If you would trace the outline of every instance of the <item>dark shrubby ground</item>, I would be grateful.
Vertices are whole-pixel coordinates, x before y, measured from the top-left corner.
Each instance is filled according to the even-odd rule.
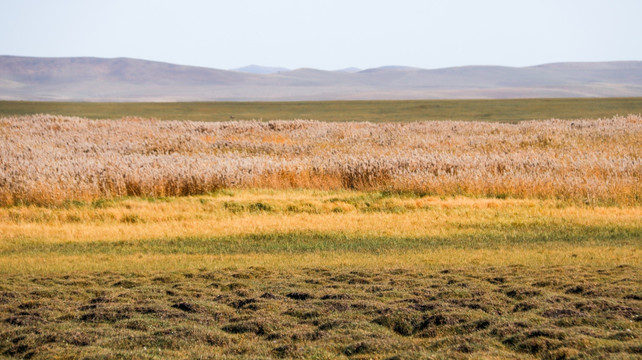
[[[310,358],[317,359],[518,358],[565,359],[577,358],[632,359],[642,357],[642,281],[639,267],[619,266],[610,268],[501,266],[418,270],[399,269],[389,270],[318,268],[279,270],[256,268],[139,274],[97,273],[60,276],[8,276],[0,284],[0,356],[22,358],[76,358],[99,359],[132,358]]]

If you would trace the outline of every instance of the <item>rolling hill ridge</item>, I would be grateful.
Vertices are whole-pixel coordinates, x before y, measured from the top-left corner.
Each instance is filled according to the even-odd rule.
[[[595,63],[557,63],[526,67],[484,66],[468,66],[428,70],[409,67],[391,66],[362,70],[352,68],[343,70],[331,71],[304,68],[292,70],[282,68],[253,65],[233,70],[224,70],[126,58],[109,59],[85,57],[63,58],[44,58],[9,56],[0,56],[0,100],[95,101],[275,101],[304,100],[426,99],[560,97],[625,97],[642,96],[642,61],[601,62]]]

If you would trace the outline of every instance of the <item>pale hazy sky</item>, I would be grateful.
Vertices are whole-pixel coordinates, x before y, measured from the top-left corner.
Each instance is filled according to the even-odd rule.
[[[293,68],[310,67],[329,70],[352,66],[366,68],[388,65],[403,65],[427,68],[487,64],[521,66],[566,61],[642,60],[642,0],[463,0],[423,1],[399,0],[389,1],[367,0],[285,0],[167,1],[117,0],[101,1],[79,0],[0,0],[0,55],[61,57],[67,56],[128,57],[226,69],[252,64]]]

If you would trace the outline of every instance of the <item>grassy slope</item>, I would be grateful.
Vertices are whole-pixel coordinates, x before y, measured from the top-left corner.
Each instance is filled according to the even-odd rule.
[[[202,121],[224,121],[233,119],[261,119],[265,120],[282,119],[311,119],[323,121],[370,121],[374,122],[391,121],[451,120],[472,120],[509,122],[524,120],[558,118],[565,119],[611,117],[617,114],[642,113],[642,98],[610,98],[584,99],[525,99],[503,100],[427,100],[405,101],[332,101],[310,102],[204,102],[154,103],[80,103],[0,101],[0,116],[45,113],[93,118],[118,118],[126,116],[152,117],[163,119],[197,120]]]
[[[19,357],[94,356],[105,355],[144,358],[192,357],[267,358],[418,358],[436,355],[446,358],[510,358],[596,356],[634,358],[639,352],[640,325],[642,206],[592,207],[551,200],[438,197],[372,192],[299,190],[233,190],[203,196],[153,199],[129,198],[89,203],[70,203],[60,207],[20,206],[0,209],[0,340],[0,354]]]

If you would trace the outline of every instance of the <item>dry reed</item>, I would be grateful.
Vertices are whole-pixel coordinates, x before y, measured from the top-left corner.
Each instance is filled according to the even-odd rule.
[[[535,121],[512,124],[449,121],[402,123],[329,123],[303,120],[260,122],[256,121],[208,123],[129,118],[117,120],[95,120],[47,115],[0,118],[0,205],[25,203],[56,204],[66,201],[128,196],[170,196],[206,193],[225,187],[305,188],[410,191],[443,195],[463,194],[476,196],[551,197],[587,202],[612,202],[636,205],[642,201],[642,117],[638,115],[620,116],[608,119],[564,121],[560,120]]]

